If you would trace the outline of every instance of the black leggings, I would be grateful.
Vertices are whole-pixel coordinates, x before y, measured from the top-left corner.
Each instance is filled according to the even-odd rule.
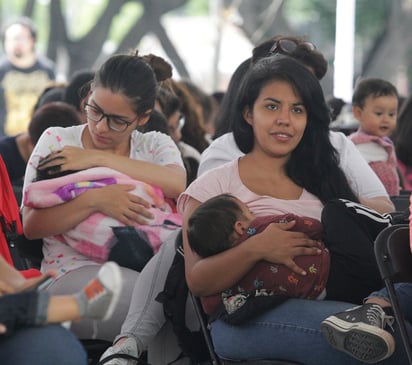
[[[351,302],[361,304],[364,298],[369,295],[372,291],[379,290],[383,285],[374,254],[374,241],[378,233],[389,225],[389,219],[382,216],[376,212],[371,212],[359,205],[355,205],[341,200],[333,200],[326,204],[322,213],[322,223],[324,227],[324,243],[330,252],[331,260],[330,272],[326,288],[327,295],[325,299]]]

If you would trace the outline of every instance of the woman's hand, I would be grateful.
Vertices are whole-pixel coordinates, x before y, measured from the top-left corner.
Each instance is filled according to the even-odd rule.
[[[153,214],[148,210],[151,206],[146,200],[129,192],[135,188],[133,185],[113,184],[97,189],[92,189],[84,193],[92,196],[91,200],[96,210],[119,221],[128,226],[139,224],[148,224],[147,220],[144,218],[153,219]]]
[[[50,270],[46,272],[46,273],[36,277],[27,279],[25,281],[22,285],[17,288],[16,292],[28,291],[37,289],[41,284],[46,282],[49,279],[54,279],[57,275],[57,274],[54,270]]]
[[[65,171],[76,171],[98,166],[98,159],[96,154],[100,154],[101,151],[90,149],[85,149],[73,146],[64,146],[60,151],[56,151],[47,156],[39,162],[38,167],[39,170],[44,170],[49,169],[55,173],[59,173]]]
[[[301,232],[293,232],[291,230],[295,224],[295,220],[287,223],[272,223],[262,232],[253,237],[257,239],[252,240],[253,248],[263,260],[278,264],[283,264],[295,272],[302,275],[306,275],[306,272],[293,261],[295,257],[303,255],[317,255],[321,254],[320,245],[318,241],[310,239],[307,235]]]

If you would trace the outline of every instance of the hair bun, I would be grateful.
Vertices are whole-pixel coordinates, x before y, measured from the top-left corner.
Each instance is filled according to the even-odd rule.
[[[168,79],[172,77],[172,69],[171,65],[162,58],[152,54],[142,56],[143,60],[147,62],[152,68],[155,74],[157,82],[160,82]]]

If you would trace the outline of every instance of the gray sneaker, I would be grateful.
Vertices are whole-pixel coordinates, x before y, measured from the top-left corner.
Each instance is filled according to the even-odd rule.
[[[325,338],[331,346],[338,350],[345,352],[355,358],[366,363],[375,363],[383,360],[391,356],[395,348],[395,342],[393,337],[389,332],[384,329],[386,325],[393,326],[394,318],[385,314],[381,306],[377,304],[365,304],[331,316],[327,318],[322,322],[321,327],[322,332]]]
[[[82,317],[85,317],[94,319],[107,320],[111,317],[120,297],[122,288],[122,275],[119,266],[114,262],[106,262],[99,270],[97,276],[88,283],[80,292],[75,295],[78,301]]]

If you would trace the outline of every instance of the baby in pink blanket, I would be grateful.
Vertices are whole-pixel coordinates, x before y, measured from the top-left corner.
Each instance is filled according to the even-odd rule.
[[[149,209],[153,214],[154,218],[150,220],[147,225],[136,224],[136,229],[146,234],[154,253],[158,251],[161,244],[171,232],[181,227],[182,222],[181,217],[165,200],[163,193],[160,188],[133,179],[128,176],[110,168],[102,167],[97,167],[71,173],[65,176],[32,182],[26,187],[23,205],[35,208],[45,208],[64,203],[78,196],[88,189],[93,189],[113,184],[128,184],[136,186],[131,192],[148,201],[153,206]],[[103,262],[107,260],[110,250],[116,242],[113,232],[112,227],[124,226],[120,221],[100,213],[94,213],[71,230],[61,235],[64,242],[72,247],[82,254],[98,262]]]

